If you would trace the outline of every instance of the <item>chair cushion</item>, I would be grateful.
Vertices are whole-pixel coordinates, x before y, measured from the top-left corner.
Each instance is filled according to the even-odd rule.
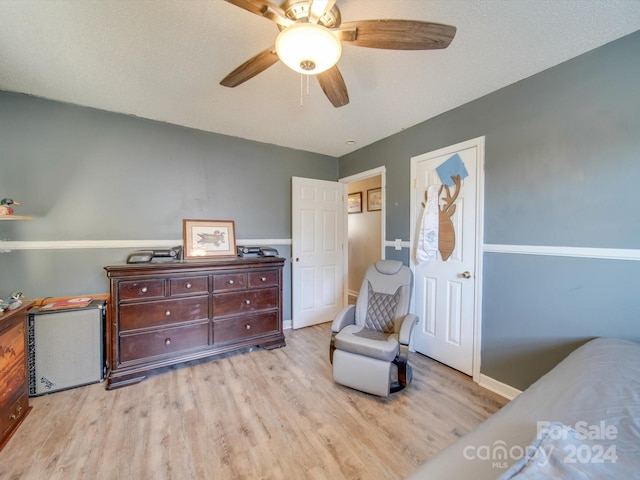
[[[396,311],[400,298],[400,288],[398,288],[394,294],[379,293],[374,291],[370,283],[368,283],[368,301],[366,318],[365,323],[366,328],[383,332],[390,333],[394,331],[394,322]]]
[[[348,325],[338,333],[335,338],[335,348],[341,350],[390,362],[394,360],[399,351],[399,343],[396,334],[389,334],[369,329],[356,325]]]

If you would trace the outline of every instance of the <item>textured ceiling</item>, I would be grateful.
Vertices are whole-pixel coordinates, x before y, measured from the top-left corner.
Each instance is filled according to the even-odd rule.
[[[273,44],[278,31],[274,23],[220,0],[0,0],[0,90],[20,92],[51,99],[333,156],[344,155],[458,106],[640,29],[640,0],[337,0],[344,21],[384,18],[423,20],[457,26],[457,35],[448,49],[429,51],[393,51],[344,46],[339,66],[349,91],[350,103],[338,110],[331,105],[312,76],[307,96],[305,83],[301,106],[301,77],[279,63],[233,90],[219,85],[220,80],[244,61]]]

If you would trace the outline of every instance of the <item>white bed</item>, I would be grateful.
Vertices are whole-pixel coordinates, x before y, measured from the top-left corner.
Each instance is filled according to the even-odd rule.
[[[557,478],[602,479],[627,479],[640,478],[640,343],[614,339],[598,338],[578,348],[553,369],[481,425],[423,464],[407,478],[408,480],[507,479]]]

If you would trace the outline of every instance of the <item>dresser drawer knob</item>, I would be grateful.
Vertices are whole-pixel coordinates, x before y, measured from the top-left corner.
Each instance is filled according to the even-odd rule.
[[[251,326],[250,324],[246,324],[245,327],[246,330],[250,330]]]
[[[16,409],[14,414],[13,412],[9,417],[10,420],[15,420],[19,417],[22,410],[22,406],[19,405]]]
[[[234,281],[235,280],[232,279],[228,280],[228,284],[231,285],[235,284],[234,283]]]
[[[186,286],[187,289],[191,289],[192,288],[192,284],[191,283],[187,283]]]
[[[248,298],[246,301],[245,299],[245,304],[248,305],[252,304],[251,303],[251,302]]]
[[[264,282],[268,281],[267,280],[267,278],[263,276],[262,278],[261,276],[261,281]]]
[[[144,287],[142,287],[140,291],[140,292],[144,294],[145,293],[147,293],[148,289],[146,286]]]
[[[171,340],[170,338],[166,338],[164,343],[166,344],[164,345],[169,345],[171,344]]]
[[[165,316],[167,316],[167,317],[171,315],[171,314],[170,310],[166,310],[168,311],[165,311]]]

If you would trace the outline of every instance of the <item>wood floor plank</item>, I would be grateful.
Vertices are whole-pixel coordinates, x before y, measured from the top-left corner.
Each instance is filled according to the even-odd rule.
[[[268,351],[259,349],[163,369],[140,383],[108,392],[99,383],[30,399],[34,409],[0,454],[0,479],[108,480],[255,479],[285,480],[294,479],[332,480],[347,479],[385,480],[405,478],[418,465],[476,426],[506,403],[505,399],[474,384],[468,377],[417,353],[409,355],[415,371],[412,385],[388,398],[378,398],[334,384],[328,357],[330,332],[329,323],[287,332],[287,347]]]

